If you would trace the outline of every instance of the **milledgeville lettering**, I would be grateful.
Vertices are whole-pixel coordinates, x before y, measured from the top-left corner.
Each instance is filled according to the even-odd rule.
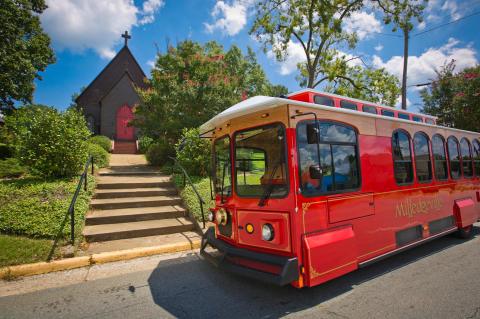
[[[441,200],[439,197],[435,197],[427,200],[420,200],[422,199],[417,200],[407,199],[401,202],[396,205],[396,210],[395,217],[413,217],[420,214],[425,214],[440,210],[443,205]]]

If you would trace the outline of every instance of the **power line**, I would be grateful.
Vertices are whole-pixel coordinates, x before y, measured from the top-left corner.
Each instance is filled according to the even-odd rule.
[[[439,25],[426,30],[412,35],[412,37],[415,37],[432,31],[443,27],[460,21],[471,17],[480,14],[480,11],[477,11],[473,13],[449,22],[445,23]]]

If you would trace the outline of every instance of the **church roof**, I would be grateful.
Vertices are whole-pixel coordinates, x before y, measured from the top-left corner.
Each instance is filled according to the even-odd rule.
[[[144,89],[149,86],[145,83],[146,76],[142,69],[127,46],[125,45],[117,54],[97,76],[77,98],[76,101],[78,105],[90,105],[99,103],[102,98],[108,93],[123,76],[124,76],[126,72],[134,84],[139,87]]]

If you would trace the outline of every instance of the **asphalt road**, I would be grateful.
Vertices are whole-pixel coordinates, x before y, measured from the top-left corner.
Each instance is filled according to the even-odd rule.
[[[480,318],[480,232],[477,223],[475,239],[465,241],[449,236],[426,244],[317,287],[299,290],[292,287],[278,288],[218,271],[194,254],[153,257],[126,262],[95,266],[88,268],[27,278],[10,282],[0,282],[0,318],[162,318],[166,317],[193,318],[274,318],[278,317],[337,318]]]

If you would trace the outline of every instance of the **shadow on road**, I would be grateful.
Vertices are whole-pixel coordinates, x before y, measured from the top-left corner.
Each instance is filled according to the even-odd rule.
[[[434,254],[465,242],[452,236],[447,236],[423,245],[326,283],[313,288],[297,289],[290,286],[282,287],[276,287],[220,271],[195,255],[190,256],[183,259],[160,263],[152,273],[148,280],[152,296],[155,303],[176,317],[185,318],[231,318],[268,317],[276,318],[321,304],[333,298],[351,291],[353,287]],[[479,236],[479,228],[475,226],[475,236]]]

